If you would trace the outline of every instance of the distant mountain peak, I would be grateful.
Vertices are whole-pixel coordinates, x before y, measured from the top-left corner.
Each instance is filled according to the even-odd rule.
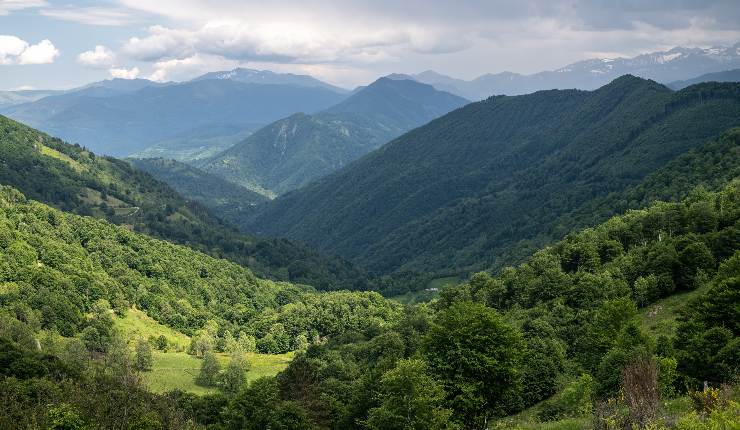
[[[416,80],[411,75],[405,74],[395,73],[391,73],[391,74],[381,77],[386,79],[395,80]]]
[[[220,71],[210,72],[195,78],[191,81],[216,80],[230,80],[244,83],[255,84],[288,85],[307,87],[319,87],[329,89],[339,93],[346,93],[346,90],[327,83],[308,75],[302,75],[290,73],[278,73],[267,70],[260,70],[244,68],[237,68],[227,71]]]
[[[527,75],[508,72],[486,74],[469,81],[452,78],[430,70],[414,75],[416,80],[432,85],[440,89],[474,100],[484,99],[494,94],[517,95],[535,92],[540,90],[577,88],[587,90],[594,90],[625,74],[630,74],[666,84],[673,82],[691,79],[704,74],[723,72],[728,70],[740,68],[740,42],[730,46],[700,47],[683,47],[679,46],[666,50],[646,53],[632,57],[603,57],[581,60],[556,69]]]

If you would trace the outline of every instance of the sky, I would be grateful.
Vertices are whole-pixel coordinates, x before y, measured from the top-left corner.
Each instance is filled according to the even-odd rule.
[[[464,79],[505,71],[528,73],[554,69],[587,58],[626,57],[683,46],[690,47],[728,46],[740,42],[740,0],[312,0],[257,1],[249,0],[0,0],[0,89],[65,89],[113,77],[182,81],[207,72],[241,67],[307,74],[348,89],[389,73],[417,73],[428,69]]]

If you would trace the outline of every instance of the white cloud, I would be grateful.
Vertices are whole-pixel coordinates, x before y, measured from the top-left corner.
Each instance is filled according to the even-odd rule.
[[[122,26],[130,24],[137,20],[132,14],[125,10],[120,9],[97,7],[68,7],[66,8],[44,9],[40,11],[41,15],[61,20],[75,22],[88,25],[103,26]]]
[[[7,35],[0,35],[0,65],[21,64],[19,65],[42,64],[46,64],[53,63],[55,58],[59,56],[59,52],[49,39],[45,39],[38,43],[33,45],[15,36]]]
[[[44,0],[0,0],[0,16],[4,15],[8,15],[15,11],[31,8],[35,8],[47,6],[48,2]]]
[[[109,71],[110,75],[114,78],[127,79],[135,79],[140,75],[140,71],[138,67],[134,67],[130,69],[122,68],[110,68]]]
[[[182,59],[176,59],[157,61],[153,66],[154,70],[149,77],[150,80],[161,82],[169,80],[182,80],[189,79],[208,72],[220,70],[227,70],[235,68],[241,65],[239,61],[232,60],[217,56],[202,54],[196,54],[190,57]]]
[[[183,60],[198,55],[219,56],[228,59],[242,61],[265,61],[283,63],[303,63],[308,64],[342,62],[353,62],[370,63],[400,57],[406,52],[426,53],[460,52],[470,45],[465,35],[454,35],[442,29],[431,30],[420,27],[359,29],[349,32],[344,32],[327,25],[313,25],[297,22],[269,22],[253,24],[243,21],[211,21],[194,30],[176,29],[160,26],[150,27],[148,36],[131,38],[123,45],[123,52],[138,60],[158,62],[169,60]]]
[[[94,49],[80,53],[77,57],[77,62],[88,67],[95,68],[109,68],[115,65],[115,54],[103,45],[96,45]]]

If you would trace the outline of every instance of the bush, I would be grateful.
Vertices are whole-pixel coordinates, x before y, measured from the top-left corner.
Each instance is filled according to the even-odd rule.
[[[564,418],[573,418],[586,416],[592,413],[592,403],[591,398],[593,390],[593,378],[588,374],[583,374],[577,379],[566,386],[561,393],[557,395],[553,398],[543,403],[542,408],[538,415],[540,421],[552,421]]]

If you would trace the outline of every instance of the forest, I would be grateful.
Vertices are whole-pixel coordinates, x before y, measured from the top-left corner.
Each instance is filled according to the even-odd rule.
[[[593,420],[601,428],[670,424],[664,420],[677,418],[681,428],[733,428],[737,423],[736,394],[721,384],[732,383],[740,367],[737,302],[740,291],[740,184],[736,180],[713,192],[699,186],[680,202],[659,202],[578,232],[536,253],[523,265],[503,269],[497,276],[479,272],[462,285],[444,290],[439,300],[423,305],[402,307],[374,293],[315,293],[290,284],[259,280],[243,267],[96,220],[68,214],[29,200],[13,188],[2,188],[2,286],[0,298],[2,312],[3,426],[54,428],[198,428],[221,429],[305,428],[328,429],[363,428],[377,429],[510,428],[518,424],[501,420],[530,407],[539,423]],[[145,311],[162,324],[192,335],[188,353],[201,357],[200,382],[221,386],[218,393],[200,396],[178,391],[156,394],[147,391],[140,378],[147,366],[147,350],[156,346],[158,339],[141,340],[134,346],[123,344],[111,322],[132,306]],[[240,385],[239,359],[221,371],[212,354],[217,350],[257,350],[268,352],[298,351],[284,372]],[[677,295],[687,299],[667,325],[652,326],[647,322],[665,300]],[[685,395],[706,408],[667,419],[662,404]]]
[[[365,271],[339,258],[322,255],[301,244],[281,239],[259,239],[239,232],[229,224],[213,215],[201,203],[186,200],[166,184],[155,179],[143,171],[135,169],[125,161],[109,157],[101,157],[78,145],[71,145],[0,115],[0,155],[4,161],[0,166],[0,183],[17,188],[28,197],[72,213],[95,216],[149,235],[189,246],[219,258],[225,258],[248,267],[263,277],[312,285],[323,290],[349,289],[364,290],[369,278]]]

